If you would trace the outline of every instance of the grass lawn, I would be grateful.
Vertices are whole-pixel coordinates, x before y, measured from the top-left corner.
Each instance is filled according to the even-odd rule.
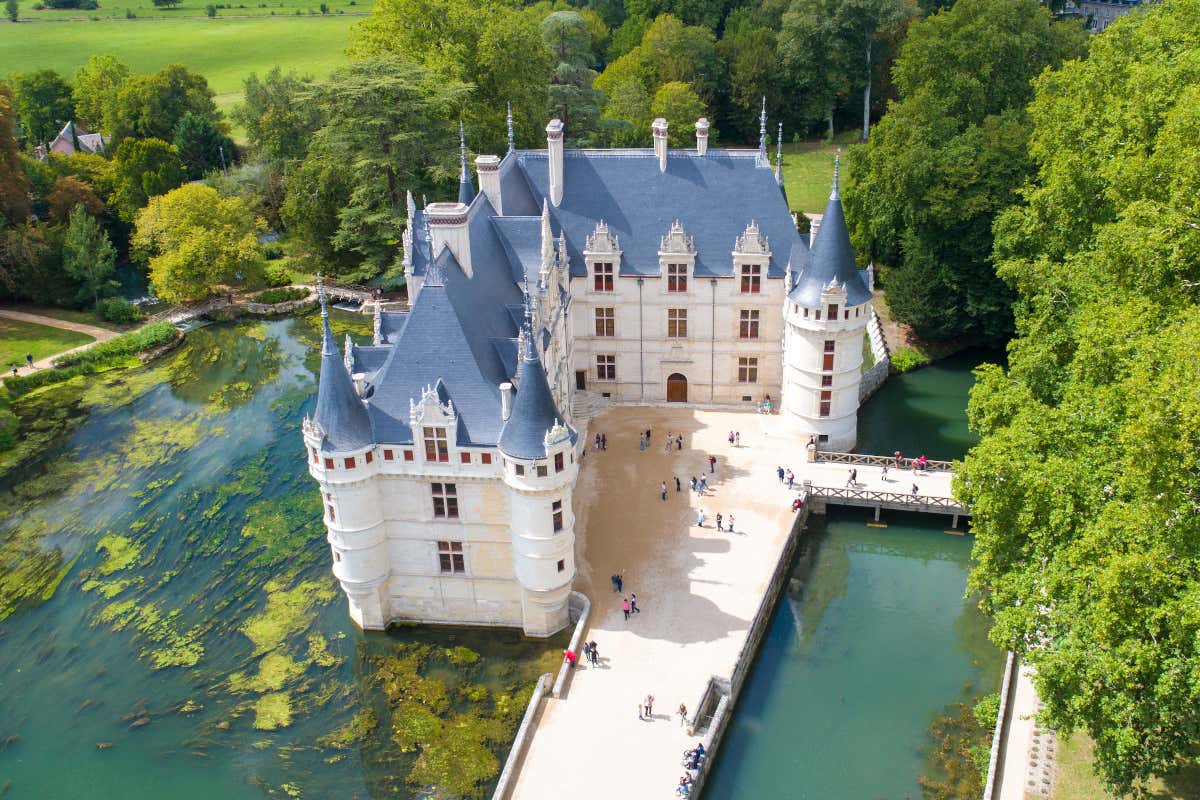
[[[126,20],[130,11],[139,19],[155,18],[174,19],[186,17],[206,17],[207,0],[185,0],[173,8],[161,8],[154,6],[152,0],[99,0],[99,8],[93,10],[44,8],[34,11],[32,0],[23,0],[20,4],[20,19],[31,21],[96,20]],[[214,0],[213,4],[218,6],[218,17],[271,16],[294,15],[298,9],[302,15],[319,14],[322,0]],[[324,0],[329,15],[346,14],[362,14],[370,11],[373,0]]]
[[[1091,769],[1093,743],[1085,734],[1077,734],[1069,738],[1060,738],[1058,748],[1051,800],[1118,800],[1103,789],[1101,782],[1094,776]],[[1150,796],[1156,800],[1193,800],[1200,796],[1200,768],[1191,768],[1168,780],[1155,780],[1149,785]]]
[[[346,61],[344,52],[349,40],[349,28],[361,18],[350,14],[309,16],[283,16],[242,19],[193,17],[166,19],[0,24],[0,62],[4,75],[41,68],[55,69],[70,80],[91,54],[112,54],[127,63],[135,74],[150,73],[170,63],[180,63],[204,75],[215,92],[218,105],[226,111],[242,97],[242,80],[252,72],[263,74],[276,65],[321,79]],[[196,9],[190,6],[178,9],[185,14]],[[103,1],[100,12],[109,10]]]
[[[100,319],[93,311],[66,309],[53,306],[47,306],[28,304],[6,306],[11,310],[40,315],[70,322],[80,323],[123,333],[139,327],[139,325],[120,325]]]
[[[32,354],[35,361],[91,342],[93,338],[85,334],[0,317],[0,365],[7,371],[14,365],[24,365],[26,353]]]
[[[821,214],[829,198],[835,157],[838,148],[846,149],[848,145],[858,140],[858,131],[849,131],[836,136],[833,143],[826,143],[822,140],[788,144],[783,144],[783,169],[785,185],[790,207],[794,211]]]

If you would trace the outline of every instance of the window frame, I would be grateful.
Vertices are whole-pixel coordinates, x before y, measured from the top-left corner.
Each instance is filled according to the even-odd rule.
[[[447,429],[443,427],[431,426],[423,426],[422,435],[425,451],[425,460],[429,463],[449,463],[449,450]]]
[[[758,383],[758,357],[748,357],[738,356],[738,384],[754,384]]]
[[[458,498],[455,483],[441,482],[431,482],[431,493],[433,504],[433,515],[435,519],[460,519]]]
[[[436,544],[440,571],[444,575],[466,575],[464,542],[451,540],[438,540]]]
[[[687,308],[667,308],[667,339],[688,339],[687,330],[688,325]]]
[[[667,271],[667,293],[686,293],[688,290],[688,265],[685,263],[669,263],[666,265]]]
[[[756,340],[760,338],[760,325],[761,317],[760,310],[756,309],[741,309],[739,316],[739,339]]]
[[[614,382],[617,380],[616,365],[616,354],[597,354],[596,359],[597,381],[608,382]]]
[[[612,293],[615,289],[615,272],[613,262],[602,262],[598,261],[593,263],[593,290],[597,292]]]
[[[561,532],[564,528],[563,503],[560,499],[552,502],[552,528],[555,533]]]
[[[601,338],[610,338],[615,337],[615,307],[595,307],[594,313],[596,337]]]
[[[741,265],[740,274],[740,294],[761,294],[762,265],[757,263],[747,263]]]

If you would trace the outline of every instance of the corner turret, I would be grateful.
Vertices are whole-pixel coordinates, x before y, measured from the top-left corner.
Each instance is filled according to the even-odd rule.
[[[318,289],[320,298],[323,332],[322,361],[317,400],[312,422],[323,432],[322,451],[337,453],[356,451],[369,447],[373,440],[370,419],[364,403],[357,395],[333,337],[330,325],[326,298],[322,280],[318,276]]]

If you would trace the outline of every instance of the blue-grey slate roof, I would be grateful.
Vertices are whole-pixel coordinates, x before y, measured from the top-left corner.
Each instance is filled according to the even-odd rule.
[[[513,269],[513,278],[517,281],[528,280],[532,287],[536,285],[541,265],[541,217],[513,217],[505,216],[492,219],[506,256]]]
[[[519,385],[512,407],[510,417],[504,425],[499,442],[499,449],[510,457],[526,459],[544,458],[546,454],[544,438],[547,432],[562,420],[551,391],[531,331],[526,326],[525,351],[522,360]]]
[[[564,156],[564,191],[561,205],[551,208],[552,219],[566,232],[571,269],[573,276],[586,276],[582,254],[587,238],[602,219],[618,237],[622,253],[620,275],[653,277],[660,274],[658,250],[662,238],[677,218],[696,247],[695,277],[733,277],[732,253],[736,240],[751,222],[756,220],[772,251],[768,277],[782,278],[794,249],[807,250],[793,223],[786,201],[769,167],[760,167],[751,155],[723,154],[719,151],[700,156],[693,151],[669,151],[666,171],[661,173],[652,150],[638,151],[567,151]],[[548,196],[548,160],[545,151],[522,151],[516,154],[536,196]]]
[[[840,199],[835,192],[828,200],[807,266],[798,272],[789,299],[801,305],[818,306],[822,290],[835,278],[844,285],[847,293],[847,305],[854,306],[868,302],[871,298],[871,293],[856,264]]]
[[[362,449],[373,442],[372,425],[365,406],[357,394],[335,342],[326,316],[323,321],[323,341],[321,370],[316,407],[312,418],[326,432],[322,449],[331,452],[345,452]]]

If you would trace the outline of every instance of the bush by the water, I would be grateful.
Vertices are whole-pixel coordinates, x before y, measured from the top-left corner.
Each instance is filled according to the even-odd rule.
[[[273,287],[279,287],[288,286],[292,283],[293,277],[290,272],[284,266],[277,264],[269,264],[265,267],[264,274],[267,285]]]
[[[64,355],[54,361],[56,368],[42,370],[23,376],[13,376],[5,379],[4,386],[11,397],[17,397],[44,386],[65,381],[78,375],[90,374],[114,367],[130,364],[138,354],[168,344],[179,335],[177,329],[171,323],[163,321],[150,324],[139,330],[113,339],[86,349]]]
[[[903,373],[926,365],[930,363],[929,357],[913,348],[909,347],[901,347],[891,354],[891,366],[893,371],[897,373]]]
[[[270,305],[304,299],[309,295],[308,289],[297,287],[285,287],[283,288],[272,288],[260,293],[252,298],[253,302]]]
[[[144,316],[139,308],[120,298],[107,298],[99,301],[96,307],[96,311],[100,318],[106,321],[119,324],[128,324],[140,321]]]

